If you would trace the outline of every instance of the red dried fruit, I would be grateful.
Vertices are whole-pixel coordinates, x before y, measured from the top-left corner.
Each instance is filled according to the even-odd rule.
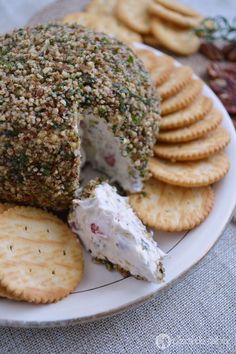
[[[92,223],[91,226],[91,230],[94,234],[98,233],[99,229],[99,226],[94,223]]]
[[[105,236],[104,234],[100,229],[98,225],[94,223],[93,222],[90,226],[91,230],[93,234],[98,235],[103,238],[107,238],[106,234]]]
[[[91,226],[91,230],[94,234],[101,233],[102,235],[102,232],[100,230],[98,225],[94,223],[92,223]]]
[[[115,165],[116,161],[114,155],[115,154],[109,154],[104,157],[104,158],[107,164],[112,167]]]

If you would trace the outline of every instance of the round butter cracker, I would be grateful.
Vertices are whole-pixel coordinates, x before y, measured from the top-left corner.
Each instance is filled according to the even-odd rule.
[[[189,105],[193,102],[195,98],[199,95],[202,90],[203,86],[203,84],[201,80],[190,80],[188,84],[184,86],[184,88],[175,95],[169,98],[168,98],[161,103],[161,114],[164,116],[171,113],[175,112],[187,107]]]
[[[185,143],[173,144],[166,144],[162,143],[158,144],[154,147],[154,151],[157,156],[166,159],[173,161],[188,161],[199,160],[208,157],[221,151],[227,146],[230,141],[230,136],[227,130],[226,130],[220,126],[205,136],[199,139],[189,142]]]
[[[155,64],[157,57],[157,55],[152,51],[148,49],[138,48],[136,48],[135,51],[136,55],[142,60],[147,71],[151,72],[155,67],[156,66]]]
[[[135,51],[137,55],[143,62],[145,67],[150,74],[153,80],[156,85],[160,85],[167,80],[169,76],[174,69],[175,68],[174,63],[174,61],[170,56],[166,55],[162,55],[158,56],[150,50],[148,49],[136,49]]]
[[[222,114],[216,109],[212,109],[203,119],[187,127],[175,130],[164,132],[163,131],[159,133],[158,138],[159,142],[175,143],[192,141],[201,137],[213,130],[221,123],[222,119]]]
[[[92,24],[97,20],[97,18],[96,14],[92,13],[84,12],[73,12],[75,13],[71,13],[65,16],[62,20],[63,23],[71,24],[76,23],[82,25],[86,27],[91,28]]]
[[[163,100],[172,96],[178,92],[187,84],[191,81],[192,75],[192,69],[189,67],[185,66],[175,67],[174,69],[171,73],[167,80],[162,85],[158,87],[158,92],[160,96]]]
[[[208,215],[213,207],[214,195],[211,187],[185,188],[169,185],[152,178],[145,183],[144,186],[143,192],[131,195],[129,198],[129,202],[136,213],[145,225],[160,230],[174,232],[189,230],[200,224]]]
[[[156,16],[164,21],[166,21],[172,23],[177,26],[185,28],[194,28],[198,26],[200,22],[200,18],[196,17],[189,16],[178,13],[159,4],[154,2],[153,2],[149,5],[148,9],[151,15]]]
[[[120,22],[118,21],[112,16],[101,14],[98,17],[96,13],[90,12],[77,12],[66,16],[63,20],[64,23],[68,23],[70,24],[75,23],[80,24],[93,30],[99,32],[103,32],[107,34],[115,37],[128,45],[134,42],[142,42],[142,37],[138,34],[126,27]]]
[[[195,35],[193,31],[188,29],[183,29],[160,19],[154,18],[156,19],[151,19],[151,31],[153,35],[157,38],[161,45],[177,54],[182,55],[190,55],[198,51],[200,44],[199,38]]]
[[[174,69],[174,61],[170,56],[166,55],[162,55],[160,56],[156,56],[156,59],[152,68],[150,71],[150,74],[155,85],[159,86],[160,85],[167,80],[169,76]]]
[[[128,43],[129,44],[135,42],[142,42],[142,37],[137,33],[125,26],[119,21],[117,21],[114,17],[104,16],[99,16],[95,22],[93,24],[93,28],[94,30],[99,32],[103,32],[112,36],[127,44]]]
[[[202,17],[199,13],[187,6],[175,0],[155,0],[156,3],[158,3],[166,8],[176,12],[187,16],[198,17]]]
[[[114,12],[117,2],[117,0],[108,0],[110,1],[104,0],[93,0],[89,2],[85,9],[87,13],[88,12],[97,14],[112,15],[114,14]]]
[[[150,171],[154,178],[156,178],[166,183],[173,185],[185,187],[200,187],[210,185],[222,179],[227,173],[230,167],[230,163],[228,157],[224,153],[220,153],[207,158],[202,160],[190,162],[172,162],[167,160],[163,160],[158,158],[151,158],[149,162],[149,167]]]
[[[40,209],[28,207],[14,207],[0,214],[0,284],[9,294],[18,299],[34,303],[51,303],[59,300],[63,298],[73,291],[79,283],[83,274],[83,255],[82,248],[77,238],[72,232],[69,227],[54,215]]]
[[[142,38],[144,43],[150,46],[154,47],[158,47],[160,43],[158,41],[152,34],[145,34],[147,35],[143,35]]]
[[[171,130],[188,126],[202,119],[209,113],[212,108],[213,104],[211,99],[207,97],[200,95],[188,106],[186,108],[176,112],[170,114],[165,116],[161,121],[160,124],[160,130]]]
[[[118,0],[117,3],[116,10],[115,8],[115,13],[118,19],[132,30],[141,34],[148,34],[150,31],[150,22],[149,15],[147,10],[149,3],[150,5],[151,0],[138,0],[140,1],[132,0]]]

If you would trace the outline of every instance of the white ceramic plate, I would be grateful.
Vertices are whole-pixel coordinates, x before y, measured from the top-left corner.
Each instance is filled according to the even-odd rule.
[[[231,133],[231,142],[226,151],[231,161],[231,169],[225,178],[214,186],[215,196],[214,208],[208,218],[198,227],[187,233],[169,234],[160,232],[156,234],[156,239],[160,246],[168,255],[165,260],[166,277],[164,283],[155,284],[137,280],[133,277],[123,278],[119,273],[107,271],[104,266],[91,263],[90,255],[86,255],[85,274],[83,281],[75,292],[65,299],[55,304],[45,305],[35,305],[15,302],[3,299],[0,300],[0,324],[5,326],[26,327],[64,326],[79,322],[90,321],[109,316],[126,309],[133,305],[141,303],[154,296],[162,289],[179,277],[200,260],[209,251],[223,231],[230,219],[236,203],[236,136],[234,128],[229,116],[221,103],[211,90],[205,84],[204,95],[211,97],[215,106],[224,114],[223,126]],[[158,56],[161,52],[155,51]]]

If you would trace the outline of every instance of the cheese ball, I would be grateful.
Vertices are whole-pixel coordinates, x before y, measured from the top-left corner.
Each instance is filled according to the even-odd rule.
[[[87,161],[104,172],[128,191],[136,191],[142,189],[142,181],[147,175],[147,161],[152,152],[156,137],[159,123],[159,103],[150,79],[141,62],[129,48],[115,39],[101,33],[97,33],[77,25],[48,24],[32,28],[20,29],[0,37],[0,199],[7,201],[40,206],[60,210],[68,208],[79,185],[80,164],[81,156],[80,150],[81,140]]]

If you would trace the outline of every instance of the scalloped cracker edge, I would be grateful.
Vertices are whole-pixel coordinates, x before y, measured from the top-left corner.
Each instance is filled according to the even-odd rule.
[[[227,173],[230,167],[230,163],[228,157],[224,153],[220,153],[206,159],[192,162],[172,162],[167,160],[163,160],[158,158],[151,158],[149,161],[149,168],[151,173],[153,177],[162,181],[169,184],[184,187],[200,187],[210,185],[222,179]]]
[[[129,198],[129,202],[136,213],[145,225],[162,231],[175,232],[190,230],[192,229],[204,221],[212,209],[214,201],[214,194],[211,187],[187,188],[178,187],[169,185],[155,179],[151,179],[145,183],[143,192],[131,195]]]

